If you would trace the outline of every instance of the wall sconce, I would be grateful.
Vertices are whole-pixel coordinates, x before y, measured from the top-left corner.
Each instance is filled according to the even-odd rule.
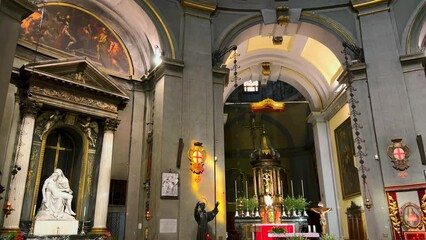
[[[197,175],[195,179],[196,182],[199,182],[201,179],[199,175],[204,172],[204,163],[206,159],[207,154],[201,142],[195,142],[191,148],[188,152],[188,156],[190,163],[190,171]]]

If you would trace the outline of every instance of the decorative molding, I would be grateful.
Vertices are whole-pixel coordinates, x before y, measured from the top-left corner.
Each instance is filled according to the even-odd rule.
[[[210,13],[214,12],[216,9],[216,4],[207,2],[196,2],[188,0],[183,0],[182,3],[183,6],[199,10],[204,11]]]
[[[401,234],[401,223],[400,218],[398,214],[398,207],[397,203],[390,194],[387,194],[388,202],[389,216],[391,220],[393,230],[397,232],[399,234]]]
[[[47,88],[42,88],[38,86],[33,86],[30,88],[31,92],[46,96],[53,97],[58,99],[81,104],[87,106],[94,106],[103,110],[115,113],[117,113],[117,108],[114,104],[108,103],[102,101],[87,97],[78,96],[64,90],[58,90]]]
[[[356,3],[360,1],[356,0],[352,0],[352,4],[354,8],[358,10],[363,8],[367,8],[375,6],[386,3],[387,4],[389,4],[390,0],[375,0],[365,1],[360,3]]]
[[[376,10],[375,10],[363,13],[359,13],[358,16],[363,16],[370,15],[381,12],[388,11],[391,9],[388,7],[385,8]]]

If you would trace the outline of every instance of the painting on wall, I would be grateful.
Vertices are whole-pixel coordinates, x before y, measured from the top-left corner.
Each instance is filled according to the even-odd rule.
[[[354,164],[354,153],[355,155],[353,137],[351,125],[350,118],[347,118],[340,126],[335,129],[335,136],[339,169],[341,182],[342,191],[343,199],[347,199],[356,196],[360,195],[360,187],[358,174],[358,170]]]
[[[133,69],[130,57],[126,48],[116,33],[99,17],[83,8],[67,3],[45,3],[38,6],[39,10],[22,21],[21,28],[20,40],[23,41],[31,42],[47,49],[55,49],[76,56],[87,57],[94,62],[100,63],[105,68],[115,72],[119,72],[128,75],[133,75]]]

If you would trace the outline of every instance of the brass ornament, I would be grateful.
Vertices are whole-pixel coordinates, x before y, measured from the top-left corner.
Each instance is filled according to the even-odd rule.
[[[409,168],[408,157],[409,159],[410,154],[410,150],[407,145],[405,145],[402,141],[402,139],[392,139],[392,143],[388,146],[387,153],[392,162],[395,169],[400,171],[404,171]]]
[[[12,212],[12,211],[16,210],[12,207],[12,203],[8,201],[5,208],[4,207],[3,211],[6,217],[7,218]]]
[[[398,214],[399,213],[397,203],[393,198],[392,196],[388,194],[387,196],[388,200],[388,203],[389,215],[392,225],[393,230],[397,232],[400,236],[401,232],[401,223],[400,218]]]

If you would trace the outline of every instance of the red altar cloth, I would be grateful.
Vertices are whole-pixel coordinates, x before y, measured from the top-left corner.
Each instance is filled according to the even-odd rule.
[[[281,224],[253,224],[254,231],[253,232],[253,239],[258,240],[269,240],[274,238],[268,237],[268,235],[269,231],[274,227],[285,228],[288,234],[289,233],[293,233],[295,232],[295,228],[294,224],[290,223],[285,223]]]

